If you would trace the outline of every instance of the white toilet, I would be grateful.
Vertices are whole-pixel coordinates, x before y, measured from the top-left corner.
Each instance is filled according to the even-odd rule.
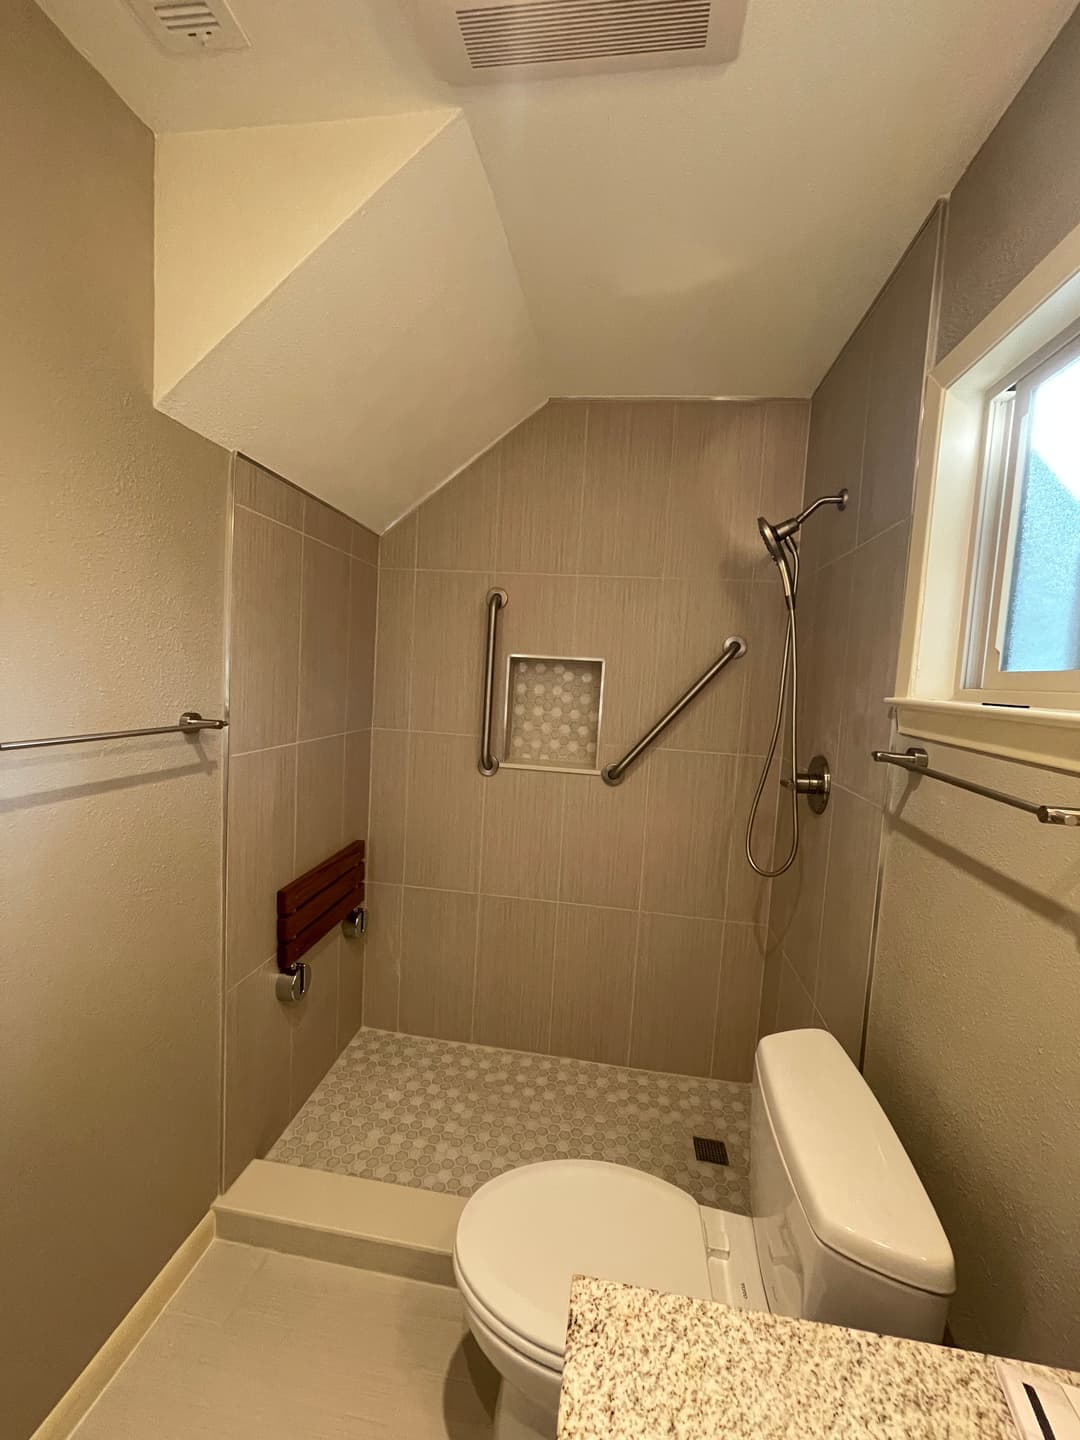
[[[458,1224],[453,1263],[470,1330],[502,1377],[494,1434],[501,1440],[555,1436],[570,1281],[578,1273],[779,1313],[928,1341],[940,1341],[955,1277],[951,1248],[928,1197],[885,1114],[838,1042],[821,1029],[769,1035],[758,1046],[753,1080],[751,1126],[751,1217],[699,1206],[688,1194],[665,1181],[627,1167],[586,1160],[555,1161],[521,1167],[489,1181],[468,1200]]]

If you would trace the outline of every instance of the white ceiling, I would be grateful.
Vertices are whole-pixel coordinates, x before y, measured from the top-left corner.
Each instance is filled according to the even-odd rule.
[[[951,186],[1075,6],[1071,0],[750,0],[740,57],[728,67],[643,72],[455,90],[436,78],[415,34],[410,8],[431,0],[230,0],[253,43],[251,50],[195,58],[173,57],[158,49],[123,0],[39,0],[40,4],[137,114],[158,133],[332,120],[453,106],[464,109],[505,231],[553,393],[601,395],[809,395],[933,203]]]

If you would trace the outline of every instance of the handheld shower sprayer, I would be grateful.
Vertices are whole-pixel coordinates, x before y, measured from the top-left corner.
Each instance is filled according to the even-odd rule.
[[[745,849],[747,860],[755,872],[766,878],[774,878],[789,869],[798,851],[799,839],[798,795],[810,792],[815,781],[798,773],[797,693],[798,681],[796,611],[799,571],[798,535],[804,522],[821,506],[832,505],[842,512],[848,503],[849,491],[843,487],[838,493],[819,497],[799,514],[775,524],[760,515],[757,522],[759,534],[780,575],[787,612],[787,621],[774,727],[748,819]],[[775,756],[783,724],[785,699],[790,677],[790,748],[791,780],[782,782],[791,792],[792,837],[788,854],[779,866],[771,869],[759,864],[752,852],[752,835],[760,803]]]

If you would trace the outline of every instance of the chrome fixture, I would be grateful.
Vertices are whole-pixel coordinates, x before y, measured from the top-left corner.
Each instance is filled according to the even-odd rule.
[[[303,998],[309,987],[310,970],[307,962],[298,962],[291,971],[278,974],[275,979],[275,993],[278,1000],[284,1002],[295,1002]]]
[[[799,772],[797,720],[798,679],[796,614],[799,573],[798,535],[804,522],[822,506],[831,505],[842,511],[847,507],[849,492],[845,487],[835,494],[819,497],[799,514],[775,524],[760,516],[757,522],[759,534],[780,575],[787,614],[785,639],[774,724],[764,763],[751,805],[745,836],[745,855],[752,869],[764,878],[775,878],[790,868],[798,851],[799,839],[798,796],[805,793],[810,799],[813,812],[819,815],[827,805],[831,780],[829,766],[824,757],[816,756],[806,772]],[[776,753],[783,725],[785,696],[790,688],[790,781],[784,782],[791,795],[792,836],[788,853],[782,862],[773,868],[759,864],[753,853],[753,831],[761,800]]]
[[[71,735],[28,740],[0,742],[0,752],[59,746],[71,744],[102,742],[117,739],[174,733],[194,734],[204,730],[221,730],[228,726],[227,719],[204,719],[198,712],[188,711],[181,714],[177,723],[171,725]]]
[[[813,757],[806,771],[795,774],[793,778],[786,778],[781,781],[782,787],[794,792],[795,796],[804,795],[808,798],[809,807],[814,814],[821,814],[826,809],[831,791],[831,773],[827,759],[819,754]]]
[[[486,644],[484,672],[481,751],[478,767],[481,774],[486,777],[494,776],[499,767],[499,762],[492,749],[492,739],[495,665],[497,638],[498,612],[508,604],[508,594],[502,589],[495,588],[489,591],[487,598]]]
[[[344,937],[351,940],[362,936],[366,933],[367,923],[366,910],[360,906],[351,909],[341,923],[341,929]]]
[[[664,715],[636,745],[618,760],[601,771],[602,780],[611,787],[619,784],[624,777],[626,771],[659,737],[682,711],[712,680],[716,675],[732,661],[744,655],[747,650],[746,642],[741,636],[733,635],[726,639],[720,657],[692,686],[679,697]]]
[[[924,748],[912,746],[902,753],[877,750],[871,752],[872,759],[877,763],[889,764],[995,801],[1035,816],[1040,823],[1080,828],[1080,808],[1049,806],[1028,801],[980,784],[930,768],[928,753]]]

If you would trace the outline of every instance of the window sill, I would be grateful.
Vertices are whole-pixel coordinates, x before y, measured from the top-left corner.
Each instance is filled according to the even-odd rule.
[[[886,703],[896,711],[898,729],[903,735],[1080,775],[1080,711],[1032,708],[1011,710],[967,702],[908,697],[891,697]]]

